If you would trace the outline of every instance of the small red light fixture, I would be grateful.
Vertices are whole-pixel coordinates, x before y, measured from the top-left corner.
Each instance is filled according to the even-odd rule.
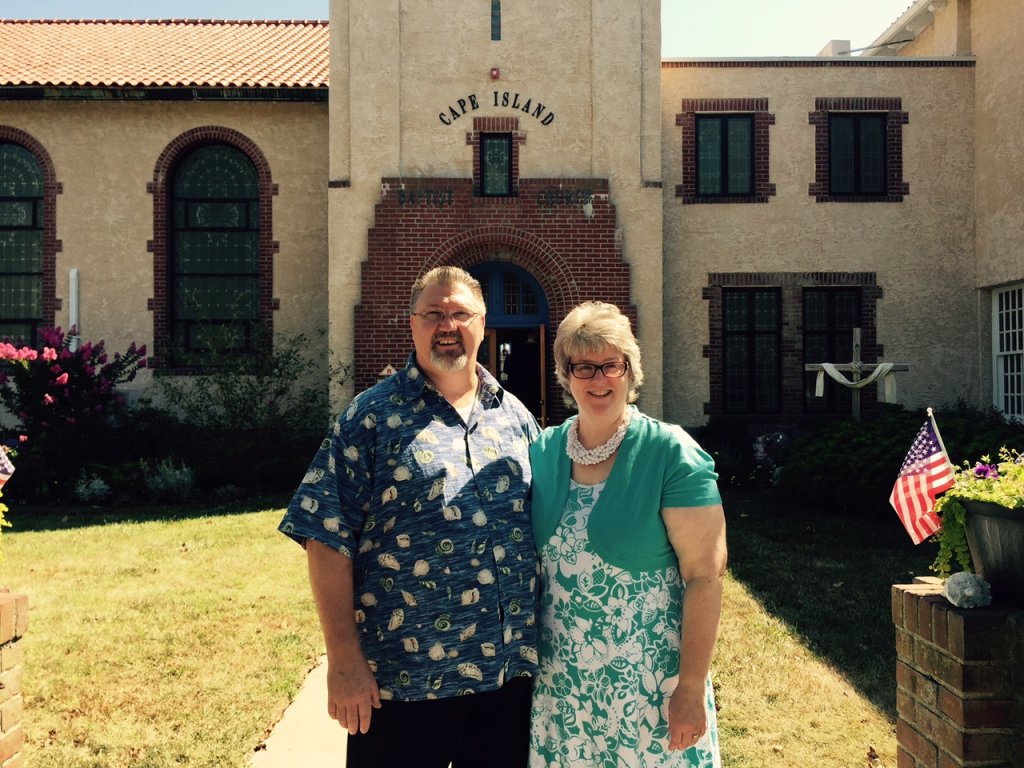
[[[492,67],[490,70],[490,75],[491,79],[495,80],[500,79],[501,73],[499,67]]]

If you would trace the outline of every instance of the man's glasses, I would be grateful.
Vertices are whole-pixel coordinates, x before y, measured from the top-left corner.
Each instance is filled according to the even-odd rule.
[[[435,326],[443,323],[446,319],[450,318],[454,323],[464,326],[474,319],[480,313],[476,313],[465,311],[458,311],[447,313],[435,310],[423,312],[412,312],[411,314],[420,318],[427,324]]]
[[[593,379],[599,369],[606,378],[619,378],[623,376],[629,367],[628,361],[612,361],[600,365],[591,363],[570,363],[568,366],[569,371],[576,379]]]

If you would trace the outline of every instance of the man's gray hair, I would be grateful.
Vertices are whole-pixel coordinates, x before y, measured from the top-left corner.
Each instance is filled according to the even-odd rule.
[[[448,287],[461,284],[467,287],[479,302],[481,311],[486,313],[486,306],[480,282],[469,273],[460,267],[446,265],[433,268],[418,278],[412,288],[410,302],[410,313],[415,312],[419,297],[426,288],[433,285]]]

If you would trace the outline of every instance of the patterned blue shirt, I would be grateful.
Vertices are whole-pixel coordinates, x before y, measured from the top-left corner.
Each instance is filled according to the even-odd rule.
[[[356,396],[328,433],[291,502],[278,529],[301,543],[311,538],[354,558],[355,612],[362,650],[375,674],[383,699],[424,700],[498,689],[510,677],[534,674],[537,661],[535,607],[538,566],[531,534],[529,494],[532,481],[527,449],[540,430],[529,411],[480,367],[481,389],[467,424],[422,375],[412,354],[406,368]]]

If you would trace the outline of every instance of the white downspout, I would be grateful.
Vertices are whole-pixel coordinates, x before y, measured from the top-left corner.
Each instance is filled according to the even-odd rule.
[[[79,268],[71,268],[69,274],[69,322],[70,326],[69,330],[74,329],[74,333],[69,342],[69,347],[71,351],[76,351],[79,346],[80,338],[79,315]]]

